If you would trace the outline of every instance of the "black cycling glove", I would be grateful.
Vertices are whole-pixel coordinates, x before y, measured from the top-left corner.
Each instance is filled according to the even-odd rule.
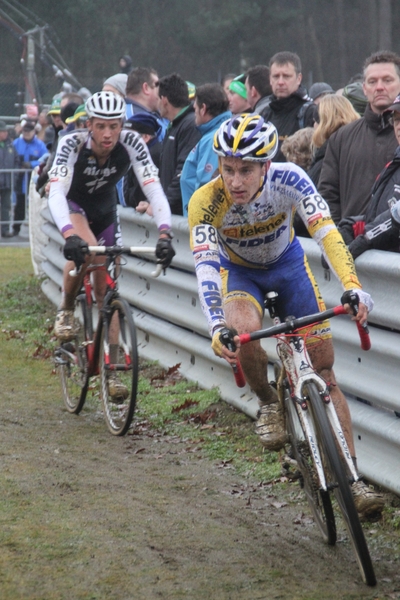
[[[88,244],[83,239],[76,235],[71,235],[66,241],[63,250],[64,257],[68,260],[73,261],[78,269],[82,265],[85,263],[85,255],[89,254]]]
[[[164,269],[166,269],[170,265],[173,258],[175,256],[175,252],[172,245],[171,239],[167,238],[159,238],[156,247],[156,256]]]

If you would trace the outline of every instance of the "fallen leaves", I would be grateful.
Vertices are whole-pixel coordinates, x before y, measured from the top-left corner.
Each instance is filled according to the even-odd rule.
[[[189,408],[193,406],[199,405],[199,401],[188,398],[183,403],[178,406],[174,407],[171,411],[172,413],[176,413]]]
[[[166,370],[163,370],[150,378],[150,381],[153,387],[158,388],[173,385],[178,381],[181,381],[183,378],[179,371],[181,364],[182,363],[178,363]]]

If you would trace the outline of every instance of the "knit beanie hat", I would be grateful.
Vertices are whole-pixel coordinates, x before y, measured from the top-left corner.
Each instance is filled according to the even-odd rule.
[[[107,84],[113,87],[121,94],[125,97],[126,93],[126,87],[128,75],[125,73],[119,73],[112,76],[105,80],[103,86]]]

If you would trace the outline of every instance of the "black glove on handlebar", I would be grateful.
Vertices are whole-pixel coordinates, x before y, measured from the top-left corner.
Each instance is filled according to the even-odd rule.
[[[220,333],[219,337],[222,344],[228,348],[231,352],[235,352],[236,348],[236,346],[233,340],[234,337],[238,335],[238,333],[235,328],[231,328],[223,327],[225,328],[221,329],[219,333]]]
[[[172,245],[171,239],[167,238],[159,238],[156,246],[156,250],[155,254],[164,269],[166,269],[171,264],[172,260],[175,255],[174,249]]]
[[[76,235],[71,235],[73,236],[68,237],[65,243],[63,250],[64,257],[68,260],[73,261],[78,269],[85,263],[85,257],[89,252],[88,245],[83,239]]]
[[[342,295],[341,300],[341,304],[343,305],[348,304],[352,307],[354,315],[356,315],[358,311],[359,301],[359,297],[357,293],[351,290],[346,290]]]

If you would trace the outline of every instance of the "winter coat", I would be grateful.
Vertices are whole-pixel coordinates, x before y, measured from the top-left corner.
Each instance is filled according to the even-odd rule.
[[[317,107],[310,99],[304,87],[300,86],[297,91],[286,98],[281,98],[271,95],[269,104],[261,110],[257,109],[257,111],[265,120],[273,123],[277,129],[279,137],[279,149],[277,154],[274,158],[274,162],[286,162],[286,158],[281,152],[280,147],[285,139],[300,129],[307,127],[313,127],[318,111]]]
[[[24,167],[29,164],[31,169],[39,165],[41,157],[48,152],[47,148],[43,141],[39,140],[35,135],[31,141],[27,141],[21,136],[16,139],[13,142],[15,149],[19,157],[20,165]],[[19,188],[18,192],[26,193],[28,187],[27,184],[27,177],[24,175],[19,178]]]
[[[307,173],[310,178],[318,190],[319,181],[327,146],[327,141],[325,141],[321,147],[317,149],[314,155],[312,163]]]
[[[337,224],[342,218],[365,214],[371,198],[371,189],[377,176],[388,162],[392,159],[397,145],[392,126],[388,122],[389,112],[382,115],[375,114],[368,104],[364,117],[342,127],[329,138],[318,187],[320,194],[329,204],[333,219]]]
[[[354,259],[368,249],[375,249],[399,252],[399,230],[391,225],[390,207],[400,200],[400,145],[396,150],[392,161],[380,173],[371,191],[371,198],[365,215],[347,218],[341,221],[338,226]]]
[[[189,105],[180,112],[171,123],[163,142],[160,163],[160,170],[159,174],[161,183],[170,205],[172,214],[183,215],[182,200],[180,186],[180,178],[184,163],[189,153],[200,139],[201,135],[195,124],[195,118],[193,105]]]
[[[193,194],[197,189],[211,180],[213,174],[218,167],[218,157],[213,148],[213,141],[215,132],[223,122],[231,118],[232,115],[230,111],[225,111],[208,122],[197,127],[202,137],[196,145],[190,152],[187,157],[184,164],[180,180],[183,208],[183,215],[187,216],[187,210],[190,199]]]
[[[12,141],[8,137],[4,142],[0,142],[0,169],[13,169],[18,168],[19,164],[18,156]],[[11,173],[6,173],[2,172],[4,173],[0,173],[0,189],[11,189]]]

